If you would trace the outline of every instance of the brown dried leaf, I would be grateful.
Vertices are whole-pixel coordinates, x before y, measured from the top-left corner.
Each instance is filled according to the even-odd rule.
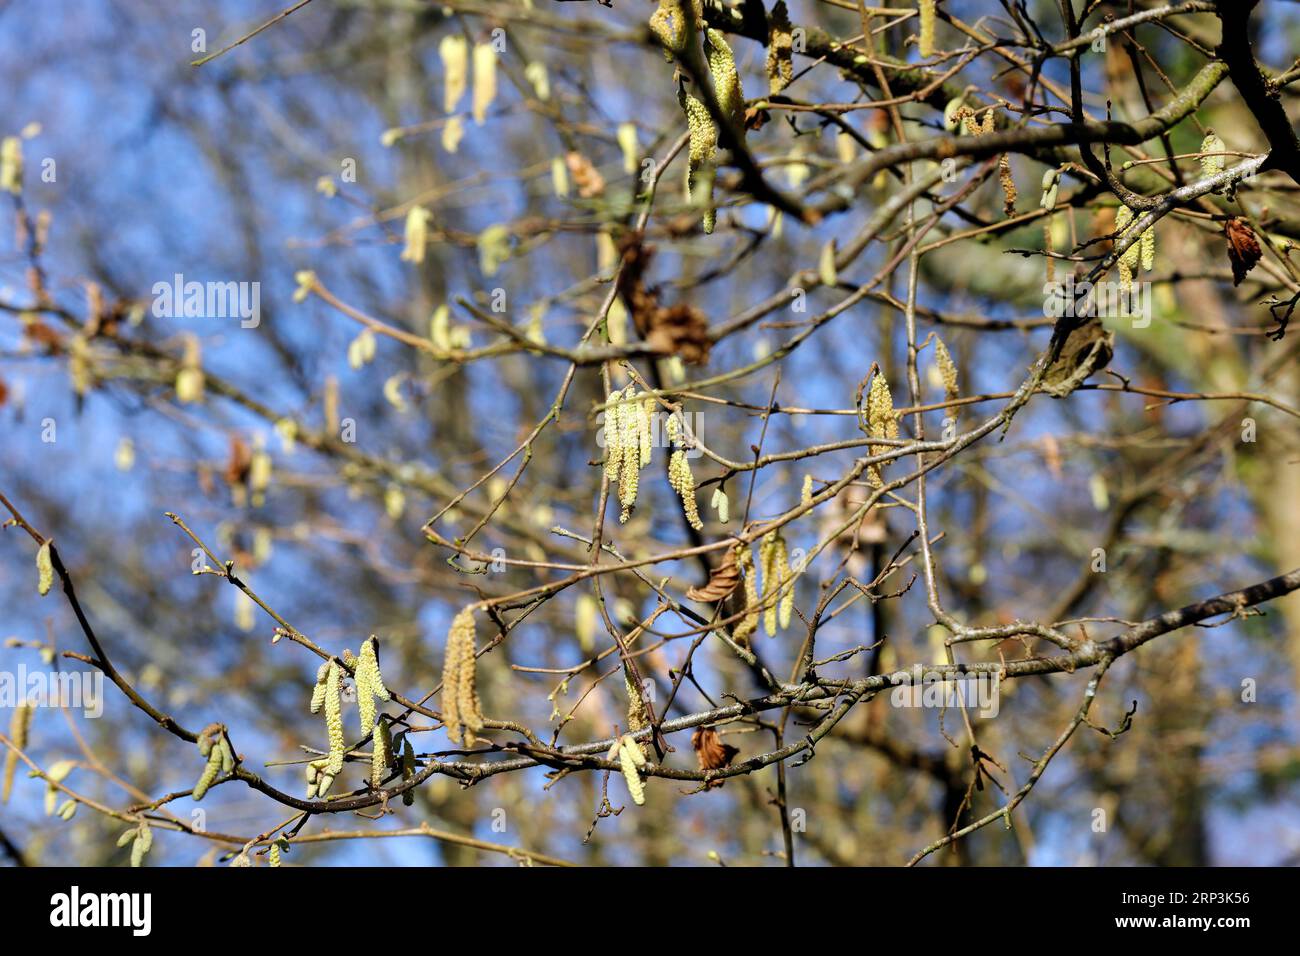
[[[1234,217],[1227,220],[1224,230],[1228,245],[1228,255],[1234,276],[1234,286],[1238,286],[1263,255],[1254,231],[1244,219]]]
[[[674,355],[691,364],[706,364],[712,345],[707,318],[697,308],[684,304],[665,307],[660,304],[657,292],[646,287],[644,278],[655,248],[644,243],[642,233],[634,232],[623,236],[618,243],[622,263],[617,282],[618,292],[639,334],[655,349]]]
[[[679,304],[654,310],[648,317],[650,328],[645,340],[654,348],[677,356],[689,364],[702,365],[708,362],[711,346],[708,320],[701,311],[690,305]]]
[[[704,771],[721,769],[729,766],[739,751],[731,745],[722,743],[716,730],[712,728],[697,728],[692,735],[691,741],[700,770]],[[721,787],[725,781],[720,779],[709,782],[708,787]]]
[[[235,435],[230,437],[227,463],[223,476],[228,485],[233,488],[242,485],[246,480],[251,464],[251,452],[247,444],[239,436]]]
[[[581,197],[587,199],[599,196],[604,192],[606,182],[588,158],[575,151],[566,154],[565,162]]]
[[[50,354],[59,354],[63,348],[63,340],[57,331],[48,325],[36,319],[33,319],[24,323],[23,334],[26,339],[35,344],[44,346]]]
[[[727,548],[723,562],[713,571],[706,585],[689,589],[685,594],[688,599],[704,603],[711,603],[724,599],[737,589],[741,579],[740,571],[737,565],[734,548]]]

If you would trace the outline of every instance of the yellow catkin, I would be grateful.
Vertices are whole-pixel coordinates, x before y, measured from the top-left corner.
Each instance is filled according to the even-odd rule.
[[[327,662],[322,664],[318,670],[310,707],[310,712],[313,714],[319,713],[324,703],[326,688],[326,680],[329,664]]]
[[[379,669],[376,649],[377,639],[373,635],[362,644],[355,670],[354,678],[356,684],[358,707],[362,734],[369,734],[374,726],[376,710],[375,699],[386,701],[391,700],[391,695],[385,685]]]
[[[36,560],[36,566],[38,573],[38,593],[42,596],[48,594],[52,587],[54,576],[51,553],[51,545],[50,541],[45,541],[37,551]]]
[[[622,396],[618,390],[608,393],[602,428],[606,453],[604,469],[605,477],[613,483],[618,480],[622,463],[621,440],[621,424],[619,420],[619,406]]]
[[[759,552],[765,608],[763,616],[764,628],[769,637],[775,637],[780,627],[788,626],[790,611],[787,607],[787,593],[792,597],[791,576],[786,543],[778,531],[773,530],[764,535],[760,543]]]
[[[813,476],[810,474],[805,474],[802,483],[800,500],[802,505],[806,505],[811,504],[813,496]]]
[[[685,452],[679,449],[674,451],[670,459],[669,472],[669,481],[682,499],[685,516],[689,525],[697,531],[702,530],[704,526],[699,514],[693,475]]]
[[[594,643],[599,623],[599,607],[595,599],[587,594],[580,594],[577,598],[575,604],[575,635],[583,653],[590,653],[594,647]]]
[[[524,71],[525,77],[533,88],[537,98],[543,102],[549,101],[550,95],[550,87],[548,71],[544,62],[534,61],[527,64]]]
[[[281,866],[282,862],[281,848],[278,842],[272,844],[269,850],[268,857],[269,866],[273,868],[277,868]]]
[[[391,760],[392,746],[391,732],[387,718],[381,717],[373,735],[371,778],[371,784],[373,788],[378,789],[382,786],[384,778]]]
[[[1004,152],[999,159],[999,176],[1004,195],[1004,216],[1011,217],[1016,214],[1016,205],[1018,196],[1017,189],[1011,170],[1009,155]],[[991,111],[987,116],[992,117]]]
[[[6,749],[6,754],[2,792],[0,792],[0,803],[8,803],[14,781],[18,760],[17,752],[27,746],[33,709],[30,703],[25,702],[15,707],[10,719],[9,734],[13,747]]]
[[[497,55],[491,43],[481,43],[475,45],[473,52],[473,113],[475,124],[481,126],[485,122],[488,108],[495,98],[497,89],[496,78]]]
[[[191,335],[186,338],[181,366],[174,385],[178,401],[184,404],[197,403],[203,401],[205,390],[205,378],[201,365],[201,349],[198,338]]]
[[[440,138],[443,149],[450,154],[455,154],[464,135],[464,124],[461,116],[452,116],[447,119],[443,127]]]
[[[793,31],[785,0],[777,0],[768,16],[769,32],[769,43],[766,64],[766,72],[769,79],[769,94],[774,95],[782,91],[793,79]]]
[[[638,768],[638,762],[644,763],[645,758],[637,744],[629,736],[624,736],[621,741],[618,753],[621,769],[630,795],[636,805],[640,806],[645,804],[645,797],[644,786]]]
[[[679,495],[683,503],[684,513],[690,526],[698,531],[703,529],[703,523],[699,515],[695,489],[695,483],[686,452],[682,446],[682,434],[680,422],[675,414],[667,419],[667,434],[675,449],[670,458],[668,473],[670,485]]]
[[[649,720],[644,700],[639,688],[634,684],[630,669],[625,663],[624,670],[625,691],[628,698],[628,708],[627,713],[628,729],[633,732],[639,731],[649,726]]]
[[[935,363],[944,386],[946,398],[951,401],[957,398],[958,392],[957,370],[948,349],[941,339],[935,336]]]
[[[235,760],[233,751],[224,733],[222,733],[217,744],[217,751],[220,762],[221,772],[227,774],[233,772],[235,765]]]
[[[144,857],[152,847],[152,831],[146,823],[142,822],[136,833],[132,846],[130,862],[131,867],[136,868],[143,866]]]
[[[686,182],[687,202],[703,208],[702,216],[703,232],[711,234],[716,223],[716,212],[712,207],[714,168],[718,136],[716,128],[706,106],[683,88],[679,94],[679,100],[686,117],[689,135],[688,164]]]
[[[443,68],[444,78],[444,111],[449,114],[454,112],[467,87],[468,69],[468,44],[465,38],[456,36],[445,36],[439,44],[439,53]]]
[[[570,194],[570,184],[567,166],[562,157],[556,157],[552,160],[551,169],[552,190],[557,198],[567,198]]]
[[[680,54],[685,51],[688,37],[687,17],[692,15],[693,10],[687,8],[698,6],[698,0],[659,0],[658,7],[647,23],[664,47],[665,56],[671,61],[673,54]],[[697,18],[701,11],[694,11]]]
[[[623,158],[623,171],[628,174],[634,174],[639,169],[639,149],[637,139],[637,126],[633,123],[627,122],[619,125],[616,132],[616,136]]]
[[[474,608],[470,606],[459,612],[453,620],[447,636],[443,676],[442,700],[443,718],[450,739],[455,743],[473,745],[475,732],[484,726],[476,685],[475,632]]]
[[[734,60],[734,56],[721,31],[710,28],[705,33],[705,49],[709,70],[718,104],[723,114],[729,117],[737,128],[743,128],[744,98],[741,82]]]
[[[9,136],[0,141],[0,191],[5,191],[17,196],[21,193],[23,170],[23,156],[21,139],[16,136]]]
[[[933,55],[934,51],[936,23],[936,0],[918,0],[918,6],[920,23],[919,32],[919,53],[924,58],[928,58]]]
[[[738,644],[747,645],[758,626],[759,617],[757,609],[758,597],[753,560],[750,550],[742,545],[737,545],[735,550],[738,567],[744,580],[745,614],[733,629],[733,638]]]
[[[426,208],[416,205],[409,210],[404,224],[404,247],[400,257],[401,261],[418,264],[424,261],[427,249],[428,230],[431,214]]]
[[[1201,155],[1199,159],[1203,173],[1207,176],[1215,176],[1226,168],[1226,157],[1222,155]],[[1220,137],[1216,135],[1213,129],[1208,129],[1200,147],[1200,153],[1205,154],[1221,153],[1226,150],[1226,146]]]
[[[222,761],[220,751],[214,747],[207,753],[207,761],[200,777],[192,791],[192,799],[197,802],[203,799],[211,785],[220,773]]]
[[[637,416],[639,467],[644,468],[650,464],[652,454],[654,434],[653,420],[655,407],[654,398],[647,398],[636,403],[635,408]]]
[[[1150,269],[1154,267],[1154,256],[1155,252],[1153,227],[1148,227],[1124,252],[1118,261],[1119,283],[1121,289],[1126,290],[1132,287],[1132,276],[1140,264],[1143,268]],[[1140,217],[1126,206],[1120,206],[1115,215],[1115,231],[1117,243],[1131,235],[1133,222]]]
[[[324,707],[329,749],[325,772],[332,777],[341,772],[344,762],[345,744],[341,711],[341,693],[342,671],[337,662],[330,660],[327,672]]]
[[[866,403],[866,414],[869,436],[890,439],[897,439],[899,432],[891,394],[883,374],[877,373],[872,380]],[[881,465],[872,465],[868,476],[871,483],[879,488],[883,483],[881,475]],[[891,446],[884,445],[871,445],[870,450],[872,455],[884,454]]]
[[[715,509],[718,521],[723,524],[728,524],[730,515],[729,512],[729,497],[723,489],[720,487],[714,490],[711,500],[710,506]]]
[[[1044,172],[1041,183],[1042,193],[1040,200],[1040,208],[1050,210],[1054,209],[1057,203],[1061,172],[1059,168],[1051,167]]]
[[[650,459],[651,426],[648,408],[644,400],[634,394],[634,387],[630,385],[621,393],[617,393],[613,427],[617,432],[617,462],[618,496],[621,509],[619,522],[626,523],[636,503],[639,487],[639,471]],[[607,446],[609,441],[609,412],[607,408],[606,417]]]

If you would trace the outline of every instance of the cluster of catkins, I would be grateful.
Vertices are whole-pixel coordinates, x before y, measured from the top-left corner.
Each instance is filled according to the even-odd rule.
[[[627,717],[629,734],[624,735],[616,740],[606,756],[608,760],[618,760],[630,794],[637,805],[643,805],[645,801],[644,785],[640,772],[647,764],[645,746],[636,742],[632,735],[649,727],[650,723],[644,700],[634,680],[631,668],[624,662],[624,680],[628,703]]]
[[[681,427],[677,417],[673,415],[668,418],[666,427],[667,433],[674,446],[670,459],[668,474],[671,486],[682,499],[685,517],[692,528],[698,531],[703,529],[703,523],[699,515],[695,489],[695,482],[682,441]]]
[[[606,451],[605,473],[610,482],[617,484],[621,523],[626,523],[637,501],[640,471],[650,464],[654,439],[654,398],[637,392],[631,383],[624,390],[611,392],[607,398],[604,429]],[[697,530],[702,530],[703,524],[698,511],[694,479],[686,452],[680,421],[675,414],[667,419],[666,432],[673,445],[668,474],[671,487],[680,496],[688,523]]]
[[[138,826],[127,830],[122,833],[117,841],[117,847],[122,847],[130,843],[131,845],[130,865],[135,868],[142,867],[144,858],[152,847],[153,838],[151,829],[146,821],[141,820]]]
[[[323,712],[327,729],[328,753],[326,758],[313,761],[306,767],[307,795],[310,800],[327,794],[335,778],[342,770],[346,749],[341,711],[341,700],[345,670],[337,659],[331,658],[322,664],[318,671],[311,701],[311,714]],[[391,757],[391,735],[383,743],[379,739],[384,733],[376,733],[376,699],[387,702],[392,697],[380,674],[377,652],[378,639],[373,635],[362,643],[359,656],[354,658],[350,651],[344,651],[344,660],[352,667],[362,736],[375,735],[372,762],[372,781],[382,779]],[[386,720],[382,731],[387,732]]]
[[[207,761],[204,769],[192,792],[193,800],[198,801],[203,799],[211,785],[219,775],[231,773],[237,763],[223,726],[219,724],[211,724],[198,735],[197,746],[200,753]]]
[[[703,33],[703,53],[719,109],[738,135],[743,135],[744,95],[732,52],[723,34],[716,29],[704,27],[701,0],[660,0],[659,7],[650,19],[649,26],[660,40],[668,57],[683,60],[693,55],[690,47],[697,35]],[[706,104],[683,86],[679,88],[678,98],[687,122],[689,138],[686,192],[688,203],[703,207],[702,224],[705,234],[712,234],[717,220],[712,203],[718,130]]]
[[[639,806],[645,803],[644,783],[640,772],[647,764],[647,760],[640,746],[631,735],[624,735],[617,739],[606,755],[607,760],[618,760],[629,792],[635,804]]]
[[[1131,288],[1133,274],[1140,262],[1142,270],[1150,271],[1154,268],[1155,248],[1154,226],[1148,226],[1135,241],[1130,244],[1118,261],[1119,283],[1121,289],[1126,290]],[[1133,230],[1133,222],[1139,217],[1127,206],[1120,206],[1115,215],[1115,232],[1118,239],[1125,239]]]
[[[780,630],[789,626],[793,609],[795,590],[795,572],[790,564],[787,544],[779,531],[775,529],[766,533],[759,542],[757,574],[754,559],[750,549],[738,544],[733,552],[743,586],[745,614],[732,630],[732,637],[738,643],[746,646],[758,627],[761,609],[764,629],[769,637],[774,637]],[[761,574],[762,596],[759,591],[759,574]]]

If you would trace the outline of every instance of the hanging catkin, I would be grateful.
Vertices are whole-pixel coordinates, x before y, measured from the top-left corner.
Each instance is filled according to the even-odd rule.
[[[743,580],[745,602],[744,607],[745,613],[739,622],[734,625],[732,636],[737,643],[743,646],[748,646],[750,637],[757,631],[759,616],[757,608],[758,597],[753,558],[749,549],[743,545],[737,545],[735,549],[736,561]]]
[[[51,543],[47,539],[38,549],[36,557],[36,565],[38,573],[38,595],[45,596],[49,592],[53,584],[54,574],[51,553]]]
[[[769,42],[766,63],[766,72],[769,79],[769,95],[774,95],[780,92],[793,81],[793,32],[785,0],[777,0],[768,16],[769,34]]]
[[[391,697],[380,672],[377,655],[377,638],[373,635],[362,643],[354,674],[362,735],[371,733],[374,726],[376,710],[374,700],[389,701]]]
[[[639,487],[639,472],[650,463],[653,444],[653,398],[635,393],[634,385],[629,385],[625,390],[610,392],[606,404],[603,429],[606,450],[605,475],[612,482],[617,482],[620,508],[620,522],[626,523],[636,503]]]
[[[945,396],[948,401],[954,401],[958,396],[958,390],[957,369],[944,342],[936,334],[935,339],[935,361],[938,372],[945,389]]]
[[[453,620],[447,636],[442,688],[443,720],[452,743],[473,746],[474,732],[483,728],[483,720],[476,685],[475,630],[474,607],[470,606],[460,611]]]
[[[740,78],[736,68],[733,54],[722,31],[710,28],[706,30],[704,47],[715,94],[722,114],[730,119],[735,127],[743,133],[744,97]]]
[[[644,805],[645,801],[644,785],[639,770],[647,765],[646,758],[640,746],[628,735],[624,735],[616,741],[607,757],[609,759],[617,758],[631,797],[636,805]]]
[[[439,53],[444,73],[444,111],[449,114],[454,112],[467,87],[468,67],[468,41],[462,37],[449,35],[443,38],[439,45]]]
[[[729,512],[729,498],[725,491],[720,487],[714,490],[710,503],[710,506],[715,509],[718,521],[723,524],[728,524],[730,515]]]
[[[476,44],[473,50],[473,114],[476,125],[482,126],[486,120],[487,110],[495,98],[497,89],[496,78],[497,55],[491,43]]]
[[[1142,269],[1149,271],[1154,268],[1155,254],[1155,241],[1154,226],[1148,226],[1128,247],[1120,257],[1117,265],[1120,279],[1119,284],[1121,290],[1131,289],[1133,273],[1140,265]],[[1133,224],[1140,216],[1126,206],[1120,206],[1115,215],[1115,234],[1117,243],[1133,234]]]
[[[1215,134],[1214,130],[1207,128],[1205,136],[1200,146],[1200,153],[1202,154],[1199,158],[1202,170],[1206,176],[1215,176],[1226,168],[1226,157],[1222,155],[1213,155],[1225,153],[1226,147],[1222,139]]]
[[[899,434],[897,418],[894,412],[892,397],[887,383],[882,373],[877,372],[872,379],[866,403],[866,415],[868,436],[889,439],[897,439]],[[884,484],[881,475],[882,464],[875,464],[870,467],[868,477],[871,484],[879,488]],[[889,451],[890,445],[872,445],[869,450],[873,456],[883,454]]]
[[[324,709],[329,749],[325,772],[332,777],[341,772],[344,762],[345,744],[341,711],[341,695],[342,669],[336,661],[330,660],[327,670]]]
[[[682,447],[681,426],[675,413],[667,419],[667,433],[674,446],[669,465],[668,474],[670,484],[680,497],[683,503],[684,513],[688,523],[695,530],[702,530],[704,526],[699,514],[694,479],[686,452]]]
[[[686,200],[696,207],[703,207],[702,218],[703,231],[707,234],[713,233],[716,222],[716,212],[712,205],[716,150],[718,137],[717,130],[705,104],[682,88],[679,92],[679,101],[686,116],[689,136],[688,163],[686,181]]]
[[[235,764],[234,756],[221,724],[211,724],[199,734],[196,744],[201,756],[206,758],[205,767],[191,794],[193,800],[201,802],[211,785],[220,774],[233,772]]]
[[[372,751],[371,784],[374,789],[379,789],[382,785],[392,756],[392,738],[388,716],[381,716],[378,724],[373,734]]]
[[[936,0],[918,0],[919,20],[920,18],[918,50],[922,58],[928,58],[933,55],[934,51],[936,23]]]
[[[769,637],[775,637],[779,629],[788,626],[793,601],[792,572],[789,564],[787,546],[779,531],[773,530],[766,533],[760,543],[759,552],[764,598],[764,628]]]
[[[30,703],[25,701],[14,708],[10,719],[9,736],[13,744],[13,748],[6,748],[6,755],[2,791],[0,791],[0,803],[8,803],[12,788],[18,761],[18,752],[27,746],[33,709]]]
[[[400,256],[400,260],[417,264],[424,262],[427,249],[428,226],[432,217],[430,212],[423,207],[416,205],[409,210],[404,224],[404,248]],[[370,357],[373,358],[373,351]]]

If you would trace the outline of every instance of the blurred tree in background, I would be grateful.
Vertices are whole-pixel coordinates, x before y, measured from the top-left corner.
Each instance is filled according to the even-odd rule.
[[[648,0],[308,0],[284,12],[255,0],[218,4],[0,4],[5,239],[0,244],[0,487],[10,520],[0,548],[0,746],[7,764],[0,858],[23,864],[734,864],[1262,864],[1299,858],[1300,597],[1300,336],[1286,324],[1299,299],[1296,107],[1300,18],[1285,3],[1054,3]],[[103,672],[102,700],[37,699],[19,676],[84,690]]]

